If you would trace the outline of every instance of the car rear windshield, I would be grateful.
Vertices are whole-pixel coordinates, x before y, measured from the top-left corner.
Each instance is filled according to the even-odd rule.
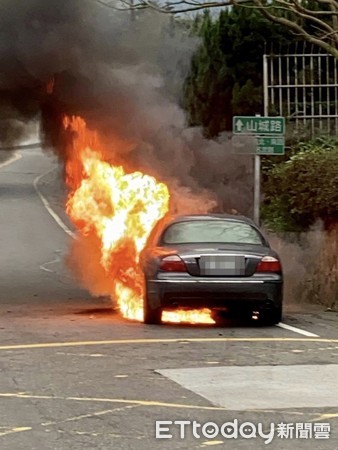
[[[165,244],[178,244],[201,243],[219,243],[228,244],[232,243],[245,244],[256,244],[261,245],[263,241],[261,236],[256,229],[248,224],[234,221],[218,220],[193,220],[195,221],[190,221],[174,223],[166,229],[161,240]]]

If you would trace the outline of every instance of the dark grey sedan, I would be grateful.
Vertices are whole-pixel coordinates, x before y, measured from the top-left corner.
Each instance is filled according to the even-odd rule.
[[[141,266],[145,276],[144,323],[155,324],[161,323],[162,310],[182,308],[207,308],[248,316],[268,325],[279,323],[282,316],[283,279],[280,259],[272,249],[261,231],[250,219],[239,216],[210,214],[170,217],[164,218],[155,226],[141,255]]]

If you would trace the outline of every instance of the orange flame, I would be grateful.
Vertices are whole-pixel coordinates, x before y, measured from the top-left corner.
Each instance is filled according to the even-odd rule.
[[[64,126],[74,133],[72,150],[66,164],[66,180],[70,190],[66,210],[74,224],[82,235],[94,235],[98,237],[100,244],[101,265],[112,280],[112,295],[116,300],[122,315],[126,318],[143,321],[143,277],[139,265],[139,255],[144,246],[149,235],[156,222],[168,212],[170,196],[167,186],[148,175],[139,172],[127,173],[122,166],[113,165],[104,160],[104,150],[96,133],[87,129],[85,121],[78,117],[65,117]],[[214,323],[210,316],[210,310],[194,311],[164,311],[162,320],[171,322]]]

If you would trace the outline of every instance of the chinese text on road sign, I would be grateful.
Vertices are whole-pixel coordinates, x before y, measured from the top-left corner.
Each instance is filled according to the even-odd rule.
[[[284,135],[285,131],[285,117],[271,117],[249,116],[233,116],[233,132],[234,134],[275,135]]]
[[[284,137],[261,136],[257,138],[257,146],[256,153],[262,155],[267,155],[271,154],[275,155],[277,154],[284,155],[285,141]]]

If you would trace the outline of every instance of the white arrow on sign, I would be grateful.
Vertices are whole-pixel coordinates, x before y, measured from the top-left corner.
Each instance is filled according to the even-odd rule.
[[[240,119],[238,120],[237,121],[235,125],[237,130],[237,131],[241,132],[242,129],[244,125],[242,121]]]

